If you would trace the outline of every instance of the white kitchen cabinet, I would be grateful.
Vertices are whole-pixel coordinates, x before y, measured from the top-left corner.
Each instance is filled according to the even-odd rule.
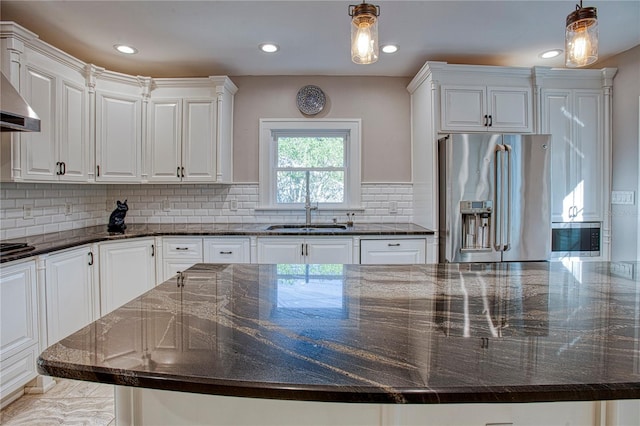
[[[94,272],[97,267],[97,256],[91,246],[86,246],[51,255],[45,258],[46,278],[45,290],[46,296],[47,344],[51,345],[96,320],[99,312],[99,299],[98,284],[94,278]]]
[[[197,263],[203,262],[203,239],[198,237],[164,237],[162,240],[162,276],[159,277],[158,284],[164,282],[178,273],[187,269]]]
[[[308,264],[349,264],[353,263],[353,238],[327,237],[292,238],[284,237],[265,237],[263,238],[258,238],[258,249],[257,251],[258,263],[267,264],[289,263]]]
[[[103,316],[147,291],[155,286],[155,240],[151,238],[138,238],[134,239],[126,239],[122,241],[99,243],[100,291],[100,314]]]
[[[549,89],[542,92],[542,133],[551,134],[551,147],[552,151],[551,178],[552,185],[551,196],[552,222],[592,221],[603,221],[603,185],[605,148],[603,142],[602,90],[571,90]]]
[[[502,87],[451,85],[441,85],[441,131],[472,131],[495,132],[532,132],[532,108],[531,87]]]
[[[37,284],[35,260],[10,262],[3,264],[0,273],[0,400],[4,400],[9,395],[23,387],[29,381],[37,376],[36,367],[36,358],[39,352],[39,326]]]
[[[149,182],[184,182],[197,183],[228,182],[232,181],[232,143],[233,99],[237,88],[227,77],[210,77],[208,78],[174,79],[155,79],[149,110],[147,137],[145,142],[147,155],[147,176]]]
[[[95,119],[96,133],[95,137],[96,165],[96,181],[107,182],[125,182],[132,183],[141,181],[141,157],[142,153],[141,132],[142,121],[141,106],[141,97],[112,92],[96,91],[96,115]]]
[[[251,246],[249,237],[217,237],[213,238],[204,238],[204,263],[251,263],[251,259],[250,250]]]
[[[180,100],[157,100],[152,102],[150,110],[148,151],[149,157],[149,181],[166,182],[216,182],[216,101],[212,99],[192,100]]]
[[[44,46],[42,50],[27,49],[25,56],[25,71],[21,91],[27,101],[41,119],[41,131],[23,133],[21,147],[21,181],[56,181],[87,182],[90,165],[90,143],[88,131],[88,108],[86,87],[81,65],[57,51],[52,51],[50,47]]]
[[[420,238],[418,239],[377,239],[371,240],[361,239],[360,244],[360,264],[425,264],[426,260],[426,239]]]

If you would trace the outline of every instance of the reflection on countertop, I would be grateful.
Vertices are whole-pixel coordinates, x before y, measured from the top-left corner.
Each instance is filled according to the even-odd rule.
[[[609,262],[561,263],[530,263],[421,265],[194,265],[179,278],[164,283],[46,350],[38,360],[41,372],[55,376],[132,386],[224,395],[323,401],[404,403],[517,402],[640,398],[640,280],[618,277]]]

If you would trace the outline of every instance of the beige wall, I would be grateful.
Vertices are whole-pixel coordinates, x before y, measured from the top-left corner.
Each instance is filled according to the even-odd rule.
[[[640,260],[640,254],[638,250],[638,239],[640,239],[639,194],[640,145],[639,128],[640,68],[640,45],[639,45],[602,63],[597,64],[598,68],[605,67],[617,67],[618,71],[613,81],[613,116],[612,163],[612,190],[627,191],[635,191],[635,205],[611,205],[612,229],[612,261]]]
[[[411,182],[410,97],[406,89],[410,78],[382,77],[289,76],[245,76],[231,78],[239,89],[235,97],[234,120],[234,182],[257,182],[259,178],[258,169],[258,139],[260,118],[306,118],[296,107],[296,94],[301,87],[310,84],[319,86],[328,98],[324,110],[312,118],[362,118],[362,182]]]

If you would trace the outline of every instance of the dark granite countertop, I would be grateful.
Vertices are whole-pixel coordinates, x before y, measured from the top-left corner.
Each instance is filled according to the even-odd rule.
[[[270,230],[266,229],[272,224],[244,224],[240,223],[198,224],[186,224],[129,224],[124,234],[115,234],[107,232],[107,225],[102,225],[1,241],[6,242],[27,243],[31,248],[27,251],[0,255],[0,263],[11,261],[91,243],[112,240],[150,236],[300,236],[350,236],[361,235],[366,236],[433,235],[433,231],[411,223],[358,223],[343,230],[339,230],[327,228],[301,229],[282,229]]]
[[[44,351],[38,361],[40,372],[54,376],[131,386],[221,395],[282,399],[354,402],[417,403],[515,402],[640,399],[640,281],[615,275],[615,265],[606,262],[415,265],[196,265],[185,272],[182,280],[173,278]],[[637,272],[640,263],[629,264]]]

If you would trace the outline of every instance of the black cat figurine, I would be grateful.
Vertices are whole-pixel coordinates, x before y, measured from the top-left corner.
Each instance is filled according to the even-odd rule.
[[[117,233],[124,233],[126,226],[124,222],[125,217],[128,210],[127,199],[123,202],[117,201],[117,207],[111,214],[109,218],[108,228],[108,232]]]

